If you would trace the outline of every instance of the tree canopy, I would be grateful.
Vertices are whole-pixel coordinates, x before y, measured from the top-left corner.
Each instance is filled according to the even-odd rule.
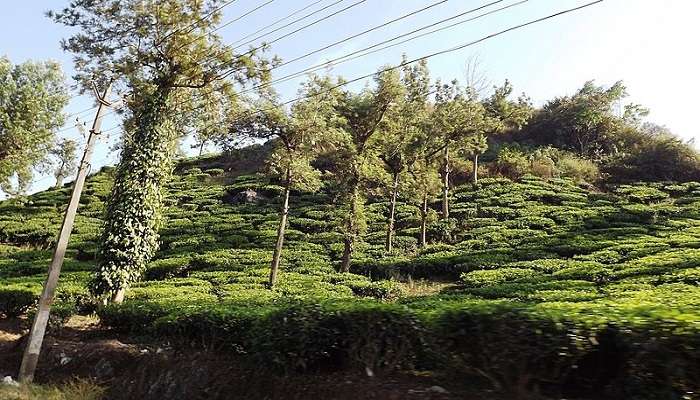
[[[77,72],[75,78],[86,90],[94,80],[105,84],[113,81],[116,89],[127,90],[123,147],[114,185],[107,208],[108,219],[103,234],[100,268],[93,285],[95,294],[111,294],[113,301],[121,301],[128,284],[137,279],[158,247],[158,234],[162,205],[162,187],[170,173],[178,137],[184,133],[186,127],[198,127],[203,133],[202,122],[226,129],[226,122],[236,108],[238,98],[235,84],[259,83],[269,78],[270,63],[260,55],[261,49],[252,49],[242,54],[235,54],[212,30],[221,19],[223,0],[200,1],[192,0],[113,0],[97,3],[91,0],[74,0],[64,10],[48,13],[57,22],[77,29],[76,33],[62,42],[64,49],[73,53]],[[198,112],[206,107],[208,112]]]
[[[27,62],[15,65],[6,57],[0,57],[0,189],[9,193],[21,193],[30,185],[34,168],[43,164],[54,143],[56,130],[64,123],[65,116],[63,109],[68,101],[68,93],[59,64],[55,62]]]

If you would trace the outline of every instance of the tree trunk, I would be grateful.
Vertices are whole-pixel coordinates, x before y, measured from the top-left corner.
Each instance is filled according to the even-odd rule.
[[[133,118],[135,126],[129,140],[125,142],[121,154],[121,160],[116,170],[112,189],[106,205],[105,223],[102,230],[99,261],[92,287],[93,293],[97,295],[109,294],[113,301],[119,300],[119,292],[128,289],[129,285],[140,277],[159,246],[158,230],[162,220],[162,210],[163,186],[168,180],[172,170],[173,151],[176,134],[174,123],[169,117],[169,100],[172,89],[172,82],[159,83],[154,93],[145,93],[144,98]]]
[[[399,174],[394,172],[393,186],[392,191],[392,195],[390,205],[390,212],[387,231],[386,242],[386,252],[391,253],[393,249],[393,238],[394,234],[395,214],[396,203],[398,191],[399,179]]]
[[[449,218],[449,176],[450,172],[449,161],[449,149],[450,148],[446,147],[444,153],[444,158],[443,181],[443,190],[442,213],[442,218],[445,219]]]
[[[198,156],[202,156],[204,147],[206,142],[207,141],[203,140],[202,141],[200,144],[199,149]]]
[[[289,208],[289,200],[291,180],[290,171],[287,167],[283,205],[280,212],[280,222],[278,227],[276,247],[275,248],[271,265],[269,284],[271,288],[275,285],[277,277],[283,244]]]
[[[474,154],[473,159],[473,182],[474,184],[478,183],[478,160],[479,156],[478,154]]]
[[[428,203],[428,198],[427,194],[423,194],[423,198],[421,212],[421,221],[420,240],[420,244],[421,248],[426,247],[427,243],[427,237],[426,233],[427,229],[427,225]]]
[[[354,248],[354,236],[347,234],[344,240],[344,249],[341,267],[341,272],[349,272],[351,263],[352,255]]]
[[[63,184],[64,176],[61,174],[60,174],[56,176],[56,182],[54,188],[60,188]]]
[[[123,302],[125,294],[126,289],[125,288],[121,288],[114,292],[113,293],[111,298],[111,302],[116,304],[120,304]]]
[[[341,266],[341,272],[349,272],[351,264],[352,256],[354,249],[354,243],[356,238],[358,205],[358,197],[359,195],[357,186],[355,186],[352,191],[350,209],[350,214],[348,218],[346,228],[347,230],[344,241],[344,251]]]

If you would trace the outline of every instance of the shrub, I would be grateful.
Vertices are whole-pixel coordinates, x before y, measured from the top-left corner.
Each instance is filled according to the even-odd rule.
[[[578,182],[594,183],[599,179],[600,173],[597,165],[591,161],[578,157],[572,154],[564,154],[557,160],[556,167],[560,176],[570,178]]]
[[[440,242],[444,242],[448,243],[452,242],[457,226],[457,220],[453,218],[449,218],[447,219],[441,219],[436,221],[428,226],[428,233],[429,237]]]
[[[176,277],[184,276],[188,270],[190,258],[188,257],[179,257],[175,258],[171,258],[156,260],[149,263],[144,274],[144,279],[149,280],[161,280],[170,279]]]
[[[211,168],[204,171],[208,174],[212,176],[220,176],[224,175],[225,172],[224,169],[220,168]]]
[[[350,308],[338,307],[332,304],[324,305],[302,304],[290,306],[271,314],[257,326],[253,333],[250,347],[256,350],[254,354],[261,362],[270,363],[283,370],[294,370],[311,371],[321,369],[335,369],[356,365],[368,368],[373,371],[393,370],[398,368],[411,366],[415,362],[423,336],[419,322],[409,311],[394,307],[359,303]]]
[[[533,270],[513,268],[497,268],[499,269],[487,270],[480,270],[468,272],[461,275],[461,279],[467,287],[474,288],[499,284],[514,281],[526,279],[535,278],[540,274]]]
[[[669,194],[658,189],[644,185],[622,185],[615,190],[616,194],[626,197],[633,202],[647,204],[664,200],[670,197]]]
[[[615,274],[611,268],[594,262],[581,261],[577,263],[572,263],[567,267],[554,272],[552,275],[553,276],[559,279],[580,280],[584,280],[600,284],[606,283],[614,278]]]
[[[6,287],[0,288],[0,313],[10,318],[17,317],[27,312],[36,302],[38,297],[35,291],[17,286]]]
[[[477,307],[463,308],[444,312],[436,323],[439,336],[445,343],[445,354],[450,354],[451,365],[458,370],[476,378],[485,379],[497,390],[509,392],[511,398],[527,398],[549,385],[564,386],[565,371],[572,371],[577,361],[586,351],[591,344],[586,343],[586,338],[579,335],[573,327],[548,320],[532,319],[512,309],[501,307],[494,310],[481,310]]]
[[[499,151],[496,159],[494,163],[495,172],[510,179],[518,179],[529,171],[530,167],[530,162],[527,155],[518,149],[513,147],[502,147]]]
[[[57,301],[52,304],[47,324],[47,330],[50,332],[56,332],[65,325],[72,316],[78,313],[78,307],[73,301]],[[33,321],[37,312],[35,309],[28,312],[27,321]]]
[[[354,295],[361,297],[370,297],[381,300],[394,300],[400,298],[403,293],[401,287],[396,282],[390,281],[380,281],[376,282],[362,281],[355,281],[344,284],[351,288]]]
[[[183,175],[197,175],[202,173],[202,171],[201,169],[196,167],[191,167],[193,168],[189,168],[183,171]]]

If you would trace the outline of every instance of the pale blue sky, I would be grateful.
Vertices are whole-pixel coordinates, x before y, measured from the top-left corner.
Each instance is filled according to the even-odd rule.
[[[686,140],[700,135],[695,122],[696,98],[700,85],[697,74],[700,69],[700,56],[697,51],[700,26],[696,20],[700,10],[700,2],[693,0],[607,0],[594,6],[491,39],[476,46],[430,59],[429,65],[435,78],[464,80],[466,59],[477,54],[483,69],[492,83],[497,84],[508,78],[514,85],[517,92],[526,92],[538,105],[555,96],[570,94],[591,78],[606,85],[622,79],[627,85],[631,100],[649,107],[652,111],[649,120],[666,125]],[[333,71],[349,79],[375,71],[381,65],[399,62],[402,53],[414,58],[470,41],[520,23],[589,2],[580,0],[529,0],[523,4],[460,26],[337,66]],[[70,31],[53,23],[43,15],[47,9],[65,6],[68,0],[30,1],[6,1],[0,14],[0,52],[16,63],[31,59],[52,59],[60,61],[69,76],[73,70],[70,55],[62,52],[59,45],[60,38],[69,36]],[[435,0],[369,0],[340,15],[273,45],[270,53],[288,60],[399,16],[432,4]],[[485,0],[450,0],[423,13],[276,70],[274,76],[282,76],[490,2]],[[221,30],[224,41],[230,43],[314,0],[276,0],[257,12]],[[265,2],[265,0],[238,0],[226,9],[224,23]],[[95,168],[116,162],[117,154],[110,154],[106,139],[97,148],[93,164]],[[286,98],[294,97],[299,80],[279,84],[278,91]],[[77,98],[66,109],[70,113],[92,106],[90,98]],[[53,183],[53,178],[38,177],[32,191],[44,189]],[[345,0],[319,16],[351,4],[356,0]],[[518,0],[506,0],[488,9],[510,5]],[[109,128],[117,125],[118,121],[107,119],[102,127]],[[60,135],[70,137],[80,136],[74,128]],[[333,0],[325,0],[309,10],[331,4]],[[264,39],[270,39],[295,28],[291,27]],[[81,116],[90,122],[92,114]]]

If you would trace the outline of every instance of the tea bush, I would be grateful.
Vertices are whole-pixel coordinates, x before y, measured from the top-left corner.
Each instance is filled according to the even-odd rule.
[[[343,250],[343,219],[346,211],[327,189],[316,194],[296,193],[291,197],[288,233],[283,251],[278,285],[271,289],[266,285],[276,234],[281,188],[260,175],[232,176],[209,158],[206,165],[187,159],[166,187],[166,208],[160,248],[139,282],[128,291],[124,304],[97,308],[85,288],[94,268],[104,202],[110,191],[111,171],[99,172],[88,179],[58,289],[54,327],[74,313],[98,313],[104,325],[120,331],[157,336],[178,343],[220,345],[285,372],[364,367],[377,371],[412,368],[454,372],[518,395],[538,393],[569,398],[680,398],[699,391],[696,383],[700,300],[700,183],[631,184],[594,191],[567,178],[543,179],[525,174],[518,181],[494,177],[455,187],[451,194],[452,219],[429,219],[427,247],[419,248],[419,211],[408,198],[397,203],[395,245],[391,255],[384,251],[388,202],[369,196],[366,210],[368,231],[358,239],[350,274],[335,272]],[[0,203],[0,313],[5,317],[31,313],[40,291],[69,190],[64,187]],[[236,196],[247,189],[257,191],[254,200]],[[606,360],[604,372],[599,372],[598,360]]]

